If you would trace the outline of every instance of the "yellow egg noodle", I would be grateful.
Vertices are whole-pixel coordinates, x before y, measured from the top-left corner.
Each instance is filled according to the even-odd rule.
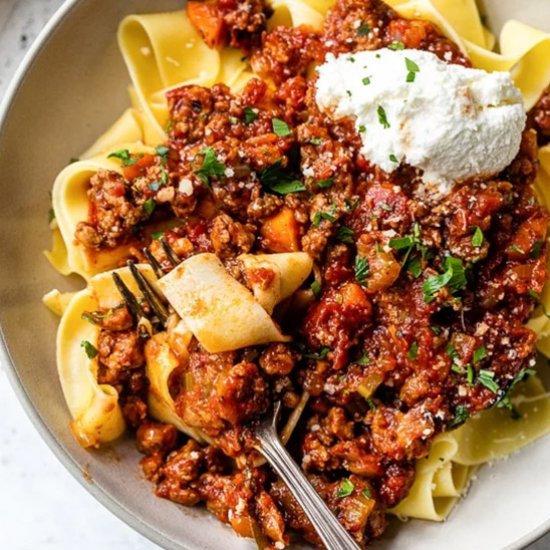
[[[45,253],[54,267],[64,275],[76,272],[89,282],[87,288],[73,295],[52,291],[43,300],[57,314],[62,316],[57,338],[58,371],[67,403],[73,419],[72,429],[83,446],[92,447],[118,438],[125,427],[115,387],[97,384],[97,359],[84,356],[79,342],[96,343],[100,329],[81,319],[82,312],[117,306],[119,299],[110,272],[127,252],[122,248],[90,257],[74,241],[76,225],[88,216],[87,184],[91,176],[101,169],[121,171],[120,163],[107,157],[114,150],[127,149],[132,153],[147,153],[166,140],[166,127],[169,120],[165,92],[186,84],[210,86],[221,81],[238,92],[254,74],[239,50],[225,48],[220,51],[207,47],[182,10],[171,13],[128,16],[120,25],[118,39],[132,82],[129,92],[131,107],[74,163],[66,167],[55,181],[52,196],[54,214],[52,251]],[[171,337],[188,344],[194,335],[206,349],[213,352],[273,341],[286,340],[270,317],[274,306],[297,290],[312,270],[312,262],[304,253],[241,256],[245,269],[262,264],[277,274],[270,289],[246,288],[228,275],[215,255],[197,255],[184,262],[185,270],[178,268],[158,282],[149,266],[138,266],[143,274],[167,294],[181,292],[181,286],[173,284],[173,278],[186,278],[187,295],[171,296],[182,319],[148,341],[145,350],[150,412],[156,419],[172,424],[201,443],[207,441],[203,433],[186,425],[177,414],[168,387],[170,376],[183,359],[175,356],[170,345]],[[428,457],[418,461],[416,479],[408,497],[391,512],[399,516],[443,521],[464,492],[474,472],[481,464],[507,456],[550,431],[550,400],[540,379],[532,377],[517,386],[512,402],[522,417],[513,421],[505,409],[491,409],[469,420],[460,429],[436,437]],[[530,110],[550,81],[550,35],[511,20],[503,28],[499,39],[500,53],[494,52],[495,38],[483,25],[475,0],[385,0],[403,16],[431,21],[466,53],[478,69],[510,71]],[[268,26],[306,24],[319,29],[334,0],[271,0],[274,13]],[[541,298],[542,305],[528,325],[539,334],[538,350],[550,358],[550,284]],[[550,145],[540,150],[541,167],[535,186],[540,201],[550,208]],[[199,291],[223,309],[194,310],[189,304]],[[132,291],[140,294],[127,268],[116,270]],[[240,319],[239,331],[227,334],[227,314]]]

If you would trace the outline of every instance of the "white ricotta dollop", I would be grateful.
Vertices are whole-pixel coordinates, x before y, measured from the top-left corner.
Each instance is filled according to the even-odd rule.
[[[432,53],[415,50],[399,50],[381,49],[337,56],[328,55],[325,63],[318,67],[316,101],[320,109],[337,118],[352,116],[362,139],[362,154],[370,161],[388,172],[392,172],[403,162],[423,170],[424,183],[435,183],[441,186],[441,192],[448,191],[451,182],[461,181],[477,175],[490,176],[498,173],[511,163],[519,151],[522,132],[525,126],[526,116],[521,93],[515,86],[509,73],[499,72],[492,73],[444,63]]]

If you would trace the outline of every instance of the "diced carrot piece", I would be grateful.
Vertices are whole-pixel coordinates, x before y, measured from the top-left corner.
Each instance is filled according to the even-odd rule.
[[[280,211],[266,220],[262,225],[261,232],[263,243],[267,248],[276,253],[287,252],[294,252],[300,250],[300,238],[299,240],[300,227],[294,216],[293,212],[289,207],[284,207]]]
[[[208,0],[206,1],[189,1],[187,4],[187,14],[192,24],[202,37],[206,44],[211,48],[221,45],[223,41],[223,18],[217,4],[217,0]]]

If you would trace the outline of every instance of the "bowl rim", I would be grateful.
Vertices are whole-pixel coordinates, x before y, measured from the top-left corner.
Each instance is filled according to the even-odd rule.
[[[183,541],[176,541],[167,537],[153,527],[141,522],[120,502],[113,496],[96,485],[85,480],[80,467],[70,454],[56,438],[30,398],[20,378],[8,348],[1,322],[0,323],[0,364],[6,366],[4,370],[10,385],[34,427],[55,456],[78,483],[101,504],[123,522],[152,542],[168,550],[197,550]],[[28,73],[34,64],[38,55],[47,44],[51,36],[72,12],[84,0],[64,0],[31,45],[8,84],[4,96],[0,101],[0,137],[5,133],[5,126],[10,114],[12,106],[25,82]],[[550,533],[550,516],[547,520],[520,539],[501,550],[521,550]]]

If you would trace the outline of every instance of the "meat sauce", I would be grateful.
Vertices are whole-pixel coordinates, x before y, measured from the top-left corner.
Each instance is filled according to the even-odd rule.
[[[457,426],[476,413],[491,406],[509,406],[507,390],[534,362],[534,333],[525,326],[546,280],[548,212],[537,203],[531,186],[537,169],[537,143],[550,139],[550,91],[535,106],[516,161],[496,178],[466,182],[441,200],[423,194],[420,175],[405,165],[392,174],[382,172],[359,153],[361,142],[351,120],[332,121],[319,111],[314,101],[314,80],[308,77],[311,64],[321,62],[326,54],[381,48],[394,44],[431,51],[447,62],[471,65],[458,48],[428,22],[403,19],[379,0],[339,0],[318,32],[307,27],[264,29],[270,11],[259,0],[188,2],[189,16],[210,46],[230,45],[244,48],[257,75],[238,95],[220,83],[210,89],[189,85],[167,93],[171,124],[167,146],[138,159],[123,176],[101,171],[90,180],[90,216],[77,230],[76,239],[91,251],[131,242],[145,244],[166,272],[172,267],[159,240],[150,240],[142,230],[144,223],[176,218],[179,224],[163,236],[181,259],[206,251],[216,253],[233,275],[245,282],[235,259],[239,254],[304,250],[316,260],[315,279],[307,282],[302,293],[307,299],[297,318],[281,320],[296,341],[212,355],[192,341],[188,362],[172,385],[177,411],[189,425],[202,429],[213,441],[207,446],[184,440],[173,427],[152,421],[146,411],[143,345],[125,307],[102,313],[99,349],[100,383],[114,384],[121,392],[124,414],[135,429],[145,476],[155,484],[157,495],[188,506],[204,502],[209,510],[244,536],[253,536],[272,549],[287,546],[291,529],[321,547],[318,537],[290,493],[266,466],[257,467],[247,426],[265,412],[272,400],[281,398],[288,413],[297,406],[304,391],[312,395],[289,447],[322,497],[361,546],[382,534],[386,526],[385,511],[404,498],[414,480],[414,461],[428,454],[433,436]],[[301,190],[287,192],[297,180]]]

